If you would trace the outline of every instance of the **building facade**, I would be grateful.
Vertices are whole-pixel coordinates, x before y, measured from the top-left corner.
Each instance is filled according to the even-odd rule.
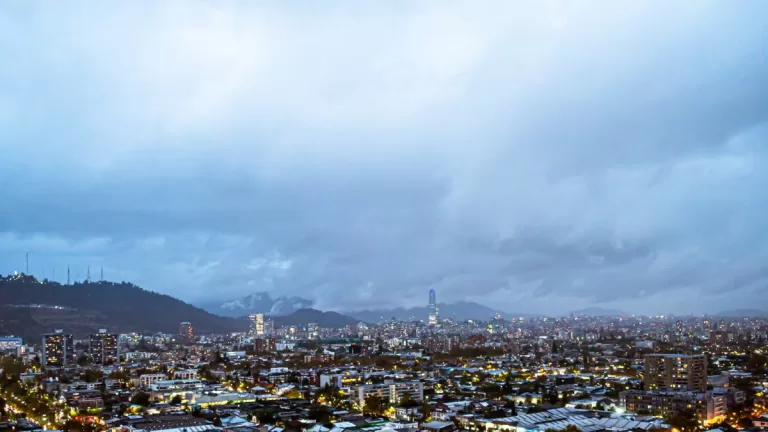
[[[423,383],[419,381],[415,381],[395,382],[391,380],[387,380],[382,384],[376,384],[360,385],[355,388],[355,396],[360,407],[365,406],[365,398],[372,396],[376,396],[387,401],[392,405],[396,404],[405,394],[409,394],[411,400],[419,402],[423,401]]]
[[[316,323],[309,323],[307,327],[307,335],[308,339],[313,340],[315,340],[319,338],[319,325]]]
[[[192,340],[194,337],[194,331],[191,323],[186,321],[180,323],[179,332],[179,336],[181,339],[188,340]]]
[[[118,334],[107,333],[106,329],[100,329],[97,334],[90,335],[89,342],[89,353],[94,364],[103,365],[111,364],[119,361],[119,346],[118,342],[119,338]]]
[[[264,314],[260,313],[250,314],[249,318],[251,326],[251,332],[256,338],[264,337],[265,333],[264,318]]]
[[[681,354],[650,354],[645,356],[644,382],[646,390],[651,391],[665,390],[676,391],[692,391],[705,392],[707,387],[707,360],[704,354],[689,355]]]
[[[259,338],[254,340],[254,351],[258,354],[262,354],[271,353],[276,351],[276,344],[274,339],[270,338]]]
[[[23,342],[22,338],[18,337],[0,337],[0,355],[11,355],[20,356],[22,353]]]
[[[622,407],[628,412],[639,414],[648,414],[668,416],[693,413],[702,421],[714,421],[726,415],[728,407],[727,399],[725,395],[709,392],[703,393],[693,392],[649,391],[631,390],[620,393],[619,400]]]
[[[42,365],[46,368],[55,368],[68,366],[76,364],[76,355],[74,347],[74,342],[73,335],[65,333],[61,330],[56,330],[54,333],[44,334],[42,338]]]

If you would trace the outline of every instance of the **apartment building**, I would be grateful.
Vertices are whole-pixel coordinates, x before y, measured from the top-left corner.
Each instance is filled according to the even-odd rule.
[[[54,333],[44,334],[42,338],[42,363],[45,368],[55,368],[74,365],[76,362],[76,355],[74,347],[74,342],[72,334],[67,334],[60,330],[56,330]]]
[[[100,329],[98,333],[90,335],[89,342],[89,354],[90,354],[94,364],[101,365],[108,365],[119,361],[119,346],[118,342],[119,338],[118,334],[107,333],[106,329]]]
[[[360,385],[355,388],[355,394],[358,404],[362,407],[365,403],[365,399],[370,396],[377,396],[387,401],[394,406],[405,394],[409,394],[412,400],[419,402],[423,401],[423,383],[419,381],[412,381],[396,382],[392,380],[385,380],[384,384],[376,384]]]
[[[143,374],[138,377],[138,381],[136,384],[143,387],[148,388],[153,384],[159,381],[167,380],[167,375],[163,374]]]
[[[173,371],[173,378],[177,380],[181,379],[182,380],[194,379],[198,377],[198,369],[181,369]]]
[[[645,356],[644,384],[646,390],[651,391],[667,390],[672,391],[692,391],[705,392],[707,387],[707,360],[704,354],[689,355],[681,354],[650,354]]]
[[[726,395],[709,392],[705,393],[689,392],[659,391],[647,391],[631,390],[620,393],[619,398],[620,405],[628,412],[637,414],[674,415],[689,412],[695,413],[699,419],[710,421],[726,415],[728,407]]]

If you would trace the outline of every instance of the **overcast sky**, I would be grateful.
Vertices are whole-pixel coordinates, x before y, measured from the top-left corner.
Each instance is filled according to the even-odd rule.
[[[327,310],[427,304],[428,288],[436,288],[439,302],[472,300],[511,312],[560,313],[595,304],[633,312],[696,313],[742,307],[768,309],[768,40],[765,26],[768,1],[466,1],[228,2],[131,0],[124,2],[3,1],[0,12],[0,274],[24,269],[24,252],[29,249],[32,273],[65,282],[68,263],[74,278],[84,279],[88,264],[95,280],[102,265],[107,279],[128,281],[196,303],[224,301],[258,291],[308,297]]]

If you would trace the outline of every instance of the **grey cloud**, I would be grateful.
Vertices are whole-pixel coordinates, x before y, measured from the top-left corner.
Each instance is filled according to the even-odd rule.
[[[196,302],[224,300],[258,290],[310,296],[327,309],[423,304],[427,288],[437,287],[441,301],[471,299],[511,310],[560,312],[594,303],[646,311],[660,306],[658,295],[679,306],[692,291],[697,299],[689,311],[698,312],[737,304],[764,290],[766,184],[768,168],[768,92],[762,5],[702,1],[608,5],[603,2],[435,3],[318,9],[277,4],[119,3],[111,7],[55,3],[0,6],[0,54],[13,60],[0,73],[0,273],[19,269],[25,249],[32,252],[35,273],[73,266],[82,278],[88,265],[105,268],[108,278],[124,279]]]

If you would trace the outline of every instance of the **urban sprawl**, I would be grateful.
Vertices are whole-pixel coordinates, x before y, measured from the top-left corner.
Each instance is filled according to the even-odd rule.
[[[766,408],[768,320],[742,317],[621,316],[548,318],[506,317],[458,322],[441,316],[434,291],[428,292],[429,315],[418,321],[397,321],[332,328],[315,325],[278,327],[264,314],[251,314],[249,332],[228,334],[196,334],[193,322],[181,322],[176,334],[120,334],[103,330],[87,336],[54,329],[33,341],[10,336],[0,338],[0,430],[135,431],[191,432],[374,431],[487,431],[546,432],[759,430],[768,427]]]

